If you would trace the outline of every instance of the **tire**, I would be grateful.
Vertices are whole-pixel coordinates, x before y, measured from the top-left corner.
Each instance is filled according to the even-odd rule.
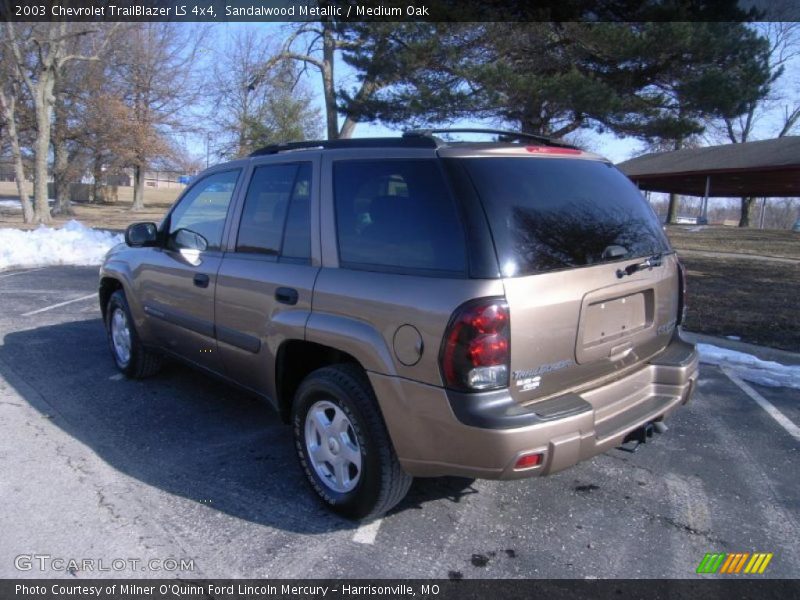
[[[111,296],[108,302],[106,313],[106,329],[109,346],[112,356],[117,367],[126,377],[134,379],[142,379],[155,374],[160,370],[162,363],[162,356],[146,349],[141,343],[135,328],[134,322],[123,290],[117,290]]]
[[[348,364],[327,367],[314,371],[304,379],[296,393],[292,411],[292,421],[296,448],[301,468],[315,492],[334,512],[351,519],[371,519],[386,513],[405,497],[413,478],[402,470],[394,450],[372,389],[363,371],[357,366]]]

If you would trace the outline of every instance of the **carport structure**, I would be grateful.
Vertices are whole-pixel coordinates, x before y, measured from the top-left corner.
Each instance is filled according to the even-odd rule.
[[[642,190],[702,197],[702,217],[706,218],[708,197],[800,197],[800,136],[787,136],[780,138],[735,144],[730,144],[647,154],[621,163],[617,166]]]

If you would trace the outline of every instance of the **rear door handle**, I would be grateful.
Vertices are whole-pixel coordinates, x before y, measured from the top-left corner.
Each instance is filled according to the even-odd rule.
[[[203,288],[207,288],[209,284],[210,280],[209,275],[202,273],[196,273],[193,278],[193,282],[195,286]]]
[[[298,291],[296,289],[285,287],[278,287],[275,292],[275,298],[277,302],[290,305],[294,305],[297,304],[299,297]]]

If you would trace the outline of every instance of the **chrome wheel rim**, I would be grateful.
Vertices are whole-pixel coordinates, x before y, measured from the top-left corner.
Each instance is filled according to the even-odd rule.
[[[124,311],[119,308],[115,308],[112,314],[111,321],[111,336],[114,353],[118,363],[123,367],[127,366],[130,360],[131,352],[131,335],[128,320]]]
[[[324,484],[334,492],[345,493],[355,489],[361,476],[362,464],[361,450],[351,422],[341,407],[328,400],[322,400],[313,404],[307,412],[305,420],[305,442],[308,458],[314,470]]]

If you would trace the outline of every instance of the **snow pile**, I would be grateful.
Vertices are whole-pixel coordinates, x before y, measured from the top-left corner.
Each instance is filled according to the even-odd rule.
[[[771,361],[765,361],[746,353],[721,348],[710,344],[698,343],[697,348],[700,354],[701,362],[727,368],[737,374],[741,379],[761,385],[773,387],[788,387],[800,389],[800,366],[785,365]]]
[[[77,265],[92,265],[99,264],[108,250],[117,244],[125,242],[123,236],[105,231],[89,228],[72,219],[59,229],[42,226],[30,231],[7,228],[0,229],[0,270],[14,266]]]

